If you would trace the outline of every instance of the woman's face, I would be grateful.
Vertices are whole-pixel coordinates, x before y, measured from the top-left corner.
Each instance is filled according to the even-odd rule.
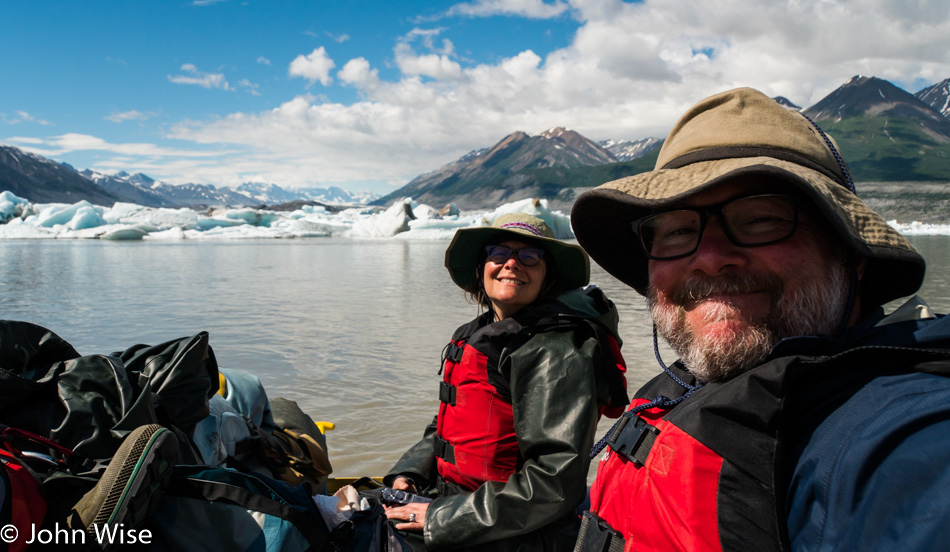
[[[501,264],[486,259],[482,275],[485,292],[490,300],[497,319],[501,320],[512,316],[525,306],[533,302],[540,294],[546,276],[546,263],[544,259],[534,266],[524,266],[519,260],[517,254],[513,254]],[[499,244],[514,250],[536,247],[516,240],[508,240]]]

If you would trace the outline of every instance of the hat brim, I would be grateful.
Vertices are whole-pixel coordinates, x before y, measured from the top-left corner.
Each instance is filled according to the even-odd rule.
[[[558,280],[563,289],[574,289],[585,285],[589,282],[590,270],[589,257],[582,247],[551,238],[533,236],[519,231],[493,227],[479,227],[458,229],[445,253],[445,264],[453,281],[462,289],[468,291],[476,291],[477,283],[476,268],[484,256],[484,246],[493,241],[516,240],[542,247],[553,259],[558,272]]]
[[[821,213],[845,244],[868,260],[862,285],[862,301],[876,305],[916,292],[923,280],[925,262],[910,243],[856,196],[826,175],[798,164],[769,157],[752,157],[698,162],[681,168],[650,171],[608,183],[580,195],[574,204],[571,215],[572,226],[579,243],[602,268],[645,296],[648,289],[648,260],[641,250],[630,223],[652,211],[670,206],[726,181],[748,176],[766,177],[766,182],[779,181],[793,186],[802,192]]]

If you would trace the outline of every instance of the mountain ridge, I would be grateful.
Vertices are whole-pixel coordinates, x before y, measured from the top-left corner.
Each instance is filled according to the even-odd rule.
[[[78,172],[71,167],[10,146],[0,146],[0,187],[35,202],[74,202],[82,199],[105,205],[119,200],[155,207],[261,206],[302,202],[385,205],[406,197],[435,206],[452,203],[463,209],[478,209],[527,198],[547,198],[554,208],[569,207],[578,193],[602,183],[652,169],[664,139],[657,138],[594,141],[567,127],[554,127],[535,135],[515,130],[490,147],[473,150],[435,170],[420,175],[383,198],[351,193],[339,188],[307,188],[288,191],[273,183],[243,183],[235,189],[204,184],[167,185],[141,173],[107,175],[89,170]],[[808,115],[836,140],[857,181],[880,182],[905,181],[950,181],[950,78],[912,94],[881,78],[856,75],[813,105],[803,110],[782,95],[774,98],[780,104]]]

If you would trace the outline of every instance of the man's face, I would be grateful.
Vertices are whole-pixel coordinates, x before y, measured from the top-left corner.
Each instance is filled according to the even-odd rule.
[[[659,331],[695,376],[702,381],[713,381],[741,373],[762,360],[779,339],[795,335],[833,332],[842,315],[847,295],[848,273],[844,266],[844,248],[826,224],[806,208],[799,213],[797,230],[790,238],[775,244],[753,247],[734,245],[725,234],[718,216],[709,218],[697,251],[687,257],[671,260],[650,260],[648,268],[650,287],[648,301]],[[775,188],[749,182],[731,182],[705,191],[676,207],[698,207],[719,204],[735,198],[758,193],[773,193]]]

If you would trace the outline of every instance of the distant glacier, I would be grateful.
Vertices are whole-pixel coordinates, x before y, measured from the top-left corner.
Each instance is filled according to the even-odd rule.
[[[567,214],[549,208],[547,200],[528,199],[505,204],[491,211],[460,212],[456,209],[440,210],[407,199],[382,210],[370,206],[349,208],[334,213],[321,206],[305,206],[293,211],[277,211],[249,208],[213,208],[201,212],[188,208],[156,208],[127,203],[116,203],[110,208],[83,201],[72,204],[35,204],[4,190],[0,195],[0,239],[80,239],[135,240],[249,239],[331,237],[450,240],[457,229],[489,225],[499,214],[525,212],[545,219],[560,240],[574,237]]]

